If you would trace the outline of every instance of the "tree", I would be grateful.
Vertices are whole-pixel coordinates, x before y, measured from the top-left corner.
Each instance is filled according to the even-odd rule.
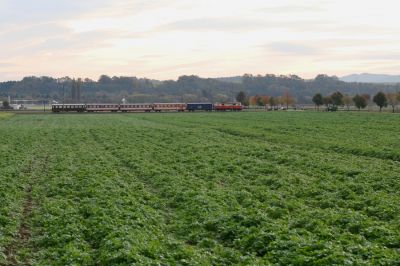
[[[333,103],[332,100],[331,96],[325,96],[324,98],[323,96],[323,101],[324,105],[326,105],[328,107]]]
[[[264,106],[265,105],[262,97],[260,96],[256,98],[256,105],[259,106]]]
[[[109,76],[105,75],[101,75],[99,78],[98,83],[105,85],[105,84],[109,84],[113,81],[112,80]]]
[[[229,97],[227,95],[223,94],[218,94],[215,96],[215,100],[218,102],[224,103],[228,101]]]
[[[241,91],[237,94],[236,98],[237,102],[239,102],[243,105],[247,104],[246,103],[246,98],[247,100],[246,94],[242,91]]]
[[[368,105],[368,103],[371,99],[371,96],[369,94],[363,93],[365,94],[361,94],[361,97],[365,98],[367,103]]]
[[[249,103],[252,107],[253,106],[257,105],[257,98],[260,96],[257,95],[255,96],[251,96],[249,99]]]
[[[339,92],[338,91],[336,92],[331,95],[332,104],[335,106],[339,106],[343,105],[343,95]]]
[[[312,99],[312,100],[319,111],[319,106],[323,105],[324,101],[323,100],[323,96],[319,93],[318,93],[314,95]]]
[[[346,106],[348,111],[350,110],[350,107],[353,102],[353,100],[351,96],[347,95],[344,95],[342,101],[345,106]]]
[[[260,101],[262,102],[263,106],[265,106],[270,103],[269,102],[270,97],[268,96],[258,96],[262,99]]]
[[[392,107],[392,111],[394,114],[395,110],[395,107],[398,105],[399,101],[399,94],[397,93],[389,93],[386,95],[388,104]]]
[[[264,106],[268,104],[269,102],[270,97],[268,96],[261,96],[257,95],[249,98],[249,104],[253,106]]]
[[[2,108],[5,109],[10,109],[10,105],[8,101],[6,100],[5,99],[2,103]]]
[[[76,103],[77,93],[77,82],[74,78],[71,83],[71,98],[73,103]]]
[[[360,109],[364,109],[367,105],[367,99],[364,97],[357,94],[353,97],[353,101],[356,107],[360,112]]]
[[[282,104],[286,105],[286,109],[288,109],[290,104],[291,106],[294,102],[294,99],[289,93],[286,89],[285,91],[281,98],[282,102]]]
[[[387,100],[386,95],[382,92],[378,92],[373,98],[373,102],[376,103],[377,107],[378,105],[380,109],[380,112],[384,106],[385,108],[387,105]]]
[[[270,97],[269,100],[269,104],[272,108],[275,107],[275,106],[277,103],[276,99],[274,97]]]

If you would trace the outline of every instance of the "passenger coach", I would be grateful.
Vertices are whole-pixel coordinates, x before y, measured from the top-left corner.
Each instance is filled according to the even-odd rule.
[[[213,109],[213,104],[211,103],[188,103],[186,107],[186,110],[193,112],[196,111],[212,111]]]
[[[156,112],[169,111],[173,111],[184,112],[186,108],[186,104],[184,103],[154,103],[153,106],[153,110]]]
[[[52,107],[52,112],[84,112],[86,109],[86,105],[84,104],[53,104]]]
[[[120,104],[120,111],[123,112],[151,112],[153,109],[153,105],[151,104]]]
[[[119,110],[119,104],[87,104],[86,107],[86,111],[89,112],[118,112]]]

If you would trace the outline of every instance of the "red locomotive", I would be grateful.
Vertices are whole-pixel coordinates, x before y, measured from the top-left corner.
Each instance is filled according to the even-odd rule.
[[[214,106],[214,110],[217,111],[242,111],[243,109],[243,108],[240,102],[233,102],[231,103],[216,103]]]

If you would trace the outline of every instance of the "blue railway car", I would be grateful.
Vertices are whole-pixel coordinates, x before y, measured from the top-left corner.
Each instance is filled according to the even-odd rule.
[[[191,112],[198,111],[212,111],[213,109],[213,104],[211,103],[188,103],[186,107],[187,112],[188,111],[193,111]]]

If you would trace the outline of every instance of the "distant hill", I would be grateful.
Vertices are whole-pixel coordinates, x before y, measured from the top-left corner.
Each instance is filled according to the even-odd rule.
[[[216,80],[224,82],[238,83],[242,83],[243,79],[243,77],[241,76],[236,76],[232,77],[223,77],[215,78]]]
[[[340,80],[347,82],[372,83],[380,83],[389,84],[400,83],[400,75],[394,75],[376,74],[372,74],[364,73],[362,74],[353,74],[346,76],[340,78]]]

